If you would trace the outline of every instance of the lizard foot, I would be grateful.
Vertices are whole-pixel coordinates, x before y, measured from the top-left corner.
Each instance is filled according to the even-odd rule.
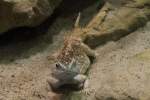
[[[84,90],[83,88],[82,93],[88,96],[90,96],[90,94],[94,93],[94,89],[89,88],[89,80],[86,80],[84,84]]]

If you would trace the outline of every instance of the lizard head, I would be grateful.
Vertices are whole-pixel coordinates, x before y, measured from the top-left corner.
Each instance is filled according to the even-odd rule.
[[[65,72],[69,72],[72,73],[70,72],[75,73],[79,73],[79,69],[78,69],[75,59],[73,58],[70,63],[66,66],[66,65],[58,61],[56,64],[56,70]]]
[[[74,88],[75,89],[82,89],[84,87],[84,83],[86,80],[86,76],[81,74],[80,73],[76,64],[76,63],[75,59],[72,59],[71,63],[67,66],[66,66],[63,64],[59,62],[56,63],[56,71],[54,73],[54,77],[59,80],[60,83],[58,84],[60,84],[58,88],[61,87],[65,86],[68,87],[70,86]]]

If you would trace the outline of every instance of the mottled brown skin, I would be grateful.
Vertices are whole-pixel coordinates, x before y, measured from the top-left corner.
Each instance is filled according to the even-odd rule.
[[[102,10],[102,13],[99,14],[84,28],[79,27],[78,22],[79,24],[80,16],[80,12],[75,23],[75,27],[74,30],[71,31],[71,36],[65,38],[64,45],[56,57],[56,68],[54,72],[53,70],[53,74],[54,78],[50,79],[49,82],[52,88],[54,89],[58,89],[63,86],[65,85],[69,86],[68,85],[74,86],[79,89],[81,89],[84,87],[84,83],[87,83],[87,78],[85,74],[88,70],[90,67],[91,62],[90,57],[95,58],[97,54],[85,44],[83,42],[86,38],[86,37],[91,35],[93,33],[89,33],[89,31],[93,29],[92,26],[94,25],[96,26],[100,24],[97,20],[98,19],[99,19],[101,23],[105,17],[107,12],[107,6],[105,9],[105,6]]]
[[[80,69],[79,72],[80,73],[84,74],[86,71],[86,70],[90,64],[91,63],[89,59],[89,57],[95,57],[95,52],[88,47],[88,46],[83,43],[82,42],[79,38],[73,37],[67,37],[64,42],[64,46],[60,52],[57,58],[57,61],[65,65],[66,66],[68,66],[71,62],[74,59],[76,63],[77,66],[81,66],[78,68]]]
[[[86,38],[98,34],[93,34],[93,31],[91,34],[91,30],[92,30],[100,24],[102,23],[106,16],[109,10],[109,8],[104,6],[100,11],[100,13],[94,17],[92,21],[84,28],[79,27],[80,13],[79,14],[75,23],[75,27],[74,30],[71,31],[71,36],[70,36],[66,38],[65,39],[63,48],[62,48],[56,57],[56,69],[57,70],[53,71],[53,76],[56,77],[50,80],[49,81],[49,82],[52,88],[57,89],[65,85],[70,85],[80,89],[84,87],[84,82],[85,84],[87,83],[86,79],[87,81],[86,73],[90,67],[92,60],[91,62],[90,57],[95,58],[97,54],[92,50],[85,44],[82,42],[86,40]]]
[[[65,85],[69,85],[76,86],[76,88],[83,88],[85,82],[87,78],[85,74],[89,68],[91,63],[90,58],[91,57],[95,58],[96,56],[94,51],[92,50],[86,45],[80,40],[82,39],[75,37],[72,36],[65,38],[64,45],[65,46],[61,49],[56,58],[56,68],[54,72],[53,70],[53,76],[56,78],[52,80],[51,79],[50,83],[53,89],[58,89]]]

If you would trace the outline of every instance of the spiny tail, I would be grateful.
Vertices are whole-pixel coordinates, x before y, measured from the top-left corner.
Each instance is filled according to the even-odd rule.
[[[102,9],[100,9],[98,13],[90,22],[89,24],[88,22],[87,28],[89,28],[95,26],[96,27],[100,25],[104,20],[106,16],[108,11],[109,11],[109,9],[107,5],[108,4],[105,4]]]
[[[79,26],[80,19],[81,17],[81,13],[79,11],[78,16],[75,22],[74,27],[74,28],[78,28]]]

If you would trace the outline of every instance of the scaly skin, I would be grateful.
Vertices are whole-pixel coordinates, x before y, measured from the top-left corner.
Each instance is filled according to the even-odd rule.
[[[85,44],[83,42],[88,35],[92,35],[88,33],[93,29],[91,26],[95,25],[95,27],[99,25],[103,21],[106,16],[108,11],[109,11],[109,8],[105,7],[102,10],[101,8],[101,13],[96,16],[95,17],[85,28],[81,28],[78,24],[80,19],[80,13],[75,23],[75,27],[74,30],[70,31],[72,32],[71,36],[67,37],[64,42],[64,46],[63,47],[57,55],[55,55],[56,68],[52,75],[54,79],[51,79],[48,81],[52,88],[57,90],[58,89],[62,87],[64,85],[72,85],[76,87],[74,88],[81,89],[84,87],[84,83],[87,83],[87,78],[86,73],[90,67],[90,66],[92,62],[90,58],[94,58],[98,55],[94,51]],[[101,21],[97,22],[97,20],[98,19]]]
[[[56,79],[55,81],[53,80],[49,81],[53,89],[59,89],[61,86],[69,84],[71,85],[78,86],[75,88],[82,88],[84,86],[84,82],[85,82],[87,78],[85,74],[89,68],[91,63],[90,58],[91,57],[95,58],[96,56],[95,52],[88,47],[88,46],[83,43],[82,42],[80,38],[69,36],[71,37],[67,37],[64,42],[64,47],[61,49],[56,58],[56,68],[54,72],[53,73],[54,78]]]
[[[55,79],[48,80],[52,88],[54,89],[58,89],[64,85],[74,85],[77,89],[81,89],[84,87],[84,83],[87,83],[87,78],[86,73],[90,67],[90,66],[92,62],[90,58],[94,58],[98,55],[96,53],[85,44],[83,42],[87,36],[91,35],[91,33],[89,33],[93,28],[94,27],[90,27],[94,25],[95,27],[99,25],[105,18],[109,9],[107,6],[101,9],[101,13],[96,16],[95,17],[88,25],[84,28],[79,27],[78,25],[80,18],[80,13],[75,23],[75,27],[74,30],[70,31],[72,32],[71,36],[70,36],[65,39],[63,48],[58,53],[55,58],[56,64],[56,68],[54,72],[53,70],[53,76]],[[97,20],[98,19],[101,21],[97,22]]]

